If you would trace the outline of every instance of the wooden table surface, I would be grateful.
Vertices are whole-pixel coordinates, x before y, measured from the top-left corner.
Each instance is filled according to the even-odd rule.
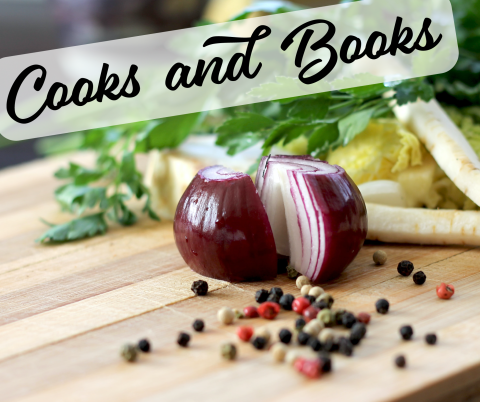
[[[250,344],[239,344],[234,331],[239,324],[266,326],[276,334],[279,328],[293,326],[295,313],[282,311],[275,321],[267,322],[261,319],[243,320],[230,326],[222,326],[216,322],[216,311],[223,306],[242,308],[254,303],[254,291],[276,285],[295,295],[300,293],[284,274],[271,282],[234,284],[208,279],[211,291],[207,297],[196,297],[190,290],[191,283],[199,277],[186,266],[174,246],[171,222],[157,223],[144,219],[131,228],[113,228],[104,236],[62,245],[46,246],[33,242],[45,228],[38,218],[56,222],[64,221],[69,217],[60,213],[52,194],[57,183],[52,177],[52,172],[67,161],[63,158],[34,162],[0,172],[0,401],[7,401],[243,401],[294,401],[333,400],[337,401],[438,400],[462,401],[476,395],[480,376],[480,251],[470,247],[428,247],[405,245],[381,245],[389,256],[386,266],[373,266],[371,255],[380,245],[365,245],[354,262],[339,279],[323,286],[335,297],[335,305],[356,312],[365,311],[373,313],[367,336],[351,358],[333,355],[334,371],[318,380],[309,380],[299,375],[287,364],[274,363],[269,353],[254,350]],[[134,364],[125,363],[119,356],[119,347],[126,342],[135,342],[145,336],[151,340],[154,350]],[[415,286],[411,278],[400,277],[396,271],[397,262],[407,258],[428,275],[424,286]],[[239,357],[235,362],[223,362],[218,351],[224,341],[238,343]],[[456,295],[449,302],[436,298],[435,287],[440,282],[453,283],[456,288]],[[391,312],[384,317],[374,312],[374,303],[382,296],[391,302]],[[179,330],[192,333],[191,347],[181,350],[175,342]],[[403,324],[411,324],[416,332],[411,342],[399,340],[398,329]],[[408,368],[402,371],[394,367],[393,359],[400,352],[408,358]],[[204,318],[207,330],[200,334],[193,333],[190,326],[195,318]],[[436,332],[439,338],[438,346],[427,346],[422,338],[426,332]]]

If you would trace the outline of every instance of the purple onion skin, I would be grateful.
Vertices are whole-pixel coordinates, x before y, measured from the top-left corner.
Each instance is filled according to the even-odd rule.
[[[326,244],[325,258],[318,276],[310,279],[315,282],[325,282],[338,277],[349,264],[354,260],[361,248],[367,235],[368,223],[365,203],[358,188],[345,171],[341,167],[339,173],[324,175],[308,175],[308,184],[320,207],[323,216]]]
[[[177,207],[174,222],[174,233],[176,244],[181,255],[190,268],[201,275],[216,279],[234,282],[257,280],[266,280],[275,278],[277,273],[277,255],[273,235],[266,212],[249,175],[238,174],[234,177],[224,178],[217,180],[206,179],[202,174],[207,168],[197,174],[183,195]]]

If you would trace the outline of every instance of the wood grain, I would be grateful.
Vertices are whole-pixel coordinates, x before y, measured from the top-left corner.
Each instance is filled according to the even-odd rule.
[[[367,337],[350,358],[333,355],[335,371],[314,382],[297,375],[289,365],[274,363],[269,353],[254,350],[250,345],[238,342],[235,333],[237,325],[267,326],[274,334],[282,327],[292,328],[296,314],[282,311],[274,322],[257,319],[240,321],[231,326],[217,324],[216,311],[223,306],[240,308],[255,303],[253,295],[257,289],[279,286],[296,296],[300,294],[292,281],[282,274],[270,282],[233,284],[208,279],[211,291],[207,297],[196,297],[190,290],[191,282],[200,277],[185,266],[174,245],[171,222],[156,223],[146,220],[131,228],[114,227],[104,236],[58,246],[37,245],[34,241],[45,228],[38,217],[57,222],[68,219],[54,203],[52,193],[56,185],[51,173],[67,162],[64,157],[32,163],[3,171],[0,175],[0,339],[0,401],[181,401],[186,400],[271,401],[312,400],[328,398],[337,401],[419,401],[472,400],[480,390],[476,384],[480,373],[480,317],[477,312],[480,300],[480,249],[468,247],[436,247],[368,244],[340,278],[322,286],[335,297],[335,305],[355,312],[366,311],[373,314]],[[134,342],[143,337],[149,337],[154,350],[134,364],[126,364],[118,355],[119,347],[126,342]],[[407,258],[427,274],[427,282],[422,287],[396,273],[396,264]],[[191,332],[191,324],[196,317],[206,321],[206,332],[193,335],[190,349],[181,349],[174,343],[179,330]],[[238,362],[224,362],[219,355],[219,346],[226,341],[236,342],[240,351]],[[448,301],[437,299],[434,287],[441,282],[453,283],[457,289],[454,298]],[[385,316],[377,315],[373,305],[380,296],[391,301],[391,312]],[[372,253],[380,247],[388,253],[388,263],[378,268],[371,260]],[[400,341],[398,327],[407,323],[414,326],[414,341]],[[409,369],[399,370],[393,366],[393,358],[400,353],[407,355]],[[422,338],[426,332],[437,332],[440,341],[436,347],[426,346]],[[75,155],[77,161],[91,162],[91,155]]]

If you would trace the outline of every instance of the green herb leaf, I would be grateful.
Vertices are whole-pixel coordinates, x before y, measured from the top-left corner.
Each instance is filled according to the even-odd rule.
[[[225,137],[231,135],[235,135],[245,133],[253,133],[270,127],[276,123],[272,119],[261,114],[248,112],[246,113],[240,113],[235,117],[230,119],[225,122],[216,130],[219,135],[220,141],[224,141]]]
[[[86,209],[95,207],[98,203],[102,209],[107,204],[106,191],[106,187],[100,187],[78,186],[74,184],[68,184],[58,188],[55,192],[56,200],[59,202],[63,209],[69,212],[75,212],[79,214],[83,213]]]
[[[288,110],[288,117],[301,119],[308,120],[319,120],[323,119],[326,115],[329,109],[330,101],[330,93],[326,93],[325,96],[314,99],[304,99],[294,102],[292,107]]]
[[[53,243],[77,240],[105,233],[107,229],[107,225],[104,218],[104,213],[99,213],[72,220],[64,224],[54,225],[48,224],[52,227],[44,233],[36,242],[46,243],[49,242]]]
[[[365,130],[376,108],[369,108],[351,114],[344,118],[339,120],[338,124],[339,136],[342,142],[342,145],[345,146],[358,134]]]
[[[410,102],[415,102],[419,98],[424,101],[427,102],[433,98],[434,94],[433,87],[422,79],[420,80],[414,80],[404,81],[399,84],[395,86],[396,91],[395,98],[399,106],[406,104]]]
[[[313,132],[309,138],[308,143],[308,153],[311,154],[322,155],[327,153],[332,147],[341,145],[338,126],[335,122],[330,124],[323,124],[317,127]]]
[[[262,134],[248,132],[250,133],[224,134],[217,137],[216,145],[223,146],[228,148],[227,153],[229,155],[234,155],[258,143],[264,138]]]

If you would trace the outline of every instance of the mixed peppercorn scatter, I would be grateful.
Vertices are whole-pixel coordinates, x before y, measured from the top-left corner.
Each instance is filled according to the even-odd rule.
[[[357,315],[357,321],[363,323],[367,325],[369,324],[371,318],[370,314],[363,312],[362,312]]]
[[[320,352],[318,358],[320,362],[322,372],[325,373],[331,372],[332,368],[332,362],[330,357],[328,353],[322,352]]]
[[[411,339],[413,335],[413,328],[409,325],[405,325],[401,327],[399,331],[401,336],[403,340],[411,340]]]
[[[258,309],[254,306],[248,306],[243,309],[243,313],[245,318],[255,318],[259,317]]]
[[[350,340],[353,345],[358,345],[365,336],[367,331],[365,324],[357,322],[352,326],[350,334]]]
[[[303,313],[303,317],[304,317],[306,322],[310,322],[313,319],[317,318],[317,316],[319,313],[321,311],[313,306],[310,306],[306,308]]]
[[[239,339],[245,342],[249,342],[252,337],[254,333],[254,331],[253,327],[247,326],[241,326],[237,328],[236,332]]]
[[[322,301],[330,308],[332,307],[334,303],[334,299],[331,295],[327,293],[322,293],[316,300],[316,302],[322,302]]]
[[[437,295],[440,299],[450,299],[454,294],[455,290],[453,285],[448,285],[444,283],[442,283],[436,287],[436,291]]]
[[[198,280],[193,282],[191,289],[197,296],[203,296],[207,295],[208,291],[208,284],[206,281],[202,280]]]
[[[289,294],[286,294],[282,295],[279,301],[280,306],[285,310],[290,311],[292,310],[292,304],[294,300],[295,299],[293,295]]]
[[[310,306],[310,303],[306,298],[302,297],[298,297],[300,298],[296,298],[292,303],[292,310],[298,314],[302,315],[305,309]]]
[[[217,316],[219,322],[225,325],[229,325],[229,324],[233,323],[234,319],[235,319],[235,315],[234,311],[230,308],[227,307],[223,307],[218,311]]]
[[[272,320],[278,315],[280,308],[279,304],[272,302],[268,302],[268,301],[263,303],[259,306],[257,310],[259,315],[263,318],[270,320]]]
[[[308,285],[310,285],[310,281],[307,277],[302,275],[303,276],[299,276],[296,280],[296,284],[297,288],[301,290],[303,286]]]
[[[277,304],[283,295],[284,294],[283,290],[279,287],[272,287],[270,290],[269,294],[269,298],[267,300],[276,302]]]
[[[272,346],[271,351],[273,357],[275,361],[279,362],[283,362],[285,359],[288,350],[284,343],[277,343]]]
[[[192,325],[193,329],[197,332],[201,332],[203,331],[205,326],[204,321],[200,319],[196,319],[193,323]]]
[[[350,340],[350,339],[343,337],[342,336],[339,340],[338,351],[342,354],[349,357],[353,355],[353,352],[354,346]]]
[[[151,352],[150,351],[151,347],[150,343],[148,339],[143,339],[139,341],[137,346],[139,350],[145,353]]]
[[[313,351],[320,351],[322,347],[322,345],[320,341],[316,338],[314,337],[312,337],[308,340],[307,345],[310,346]]]
[[[177,344],[182,347],[187,347],[190,341],[190,335],[184,332],[180,332],[177,339]]]
[[[322,300],[323,301],[315,301],[312,305],[316,308],[320,310],[322,310],[329,307],[326,301]]]
[[[437,338],[436,334],[432,333],[428,333],[430,334],[426,334],[425,338],[425,342],[429,345],[435,345],[437,342]]]
[[[298,333],[297,340],[300,345],[306,345],[311,337],[308,333],[302,331]]]
[[[120,354],[123,359],[128,362],[134,362],[137,360],[137,356],[138,354],[136,346],[132,344],[127,344],[123,345],[120,351]]]
[[[285,329],[281,329],[279,333],[279,341],[285,344],[289,344],[291,342],[292,338],[292,333],[290,330],[283,328]]]
[[[319,297],[320,295],[324,293],[324,290],[320,287],[316,286],[311,288],[308,294],[309,296],[313,296],[315,299]]]
[[[235,308],[234,310],[233,308],[234,316],[235,314],[235,319],[241,319],[245,318],[245,316],[244,312],[240,310]]]
[[[405,356],[401,355],[400,355],[395,358],[394,362],[397,367],[402,368],[406,367],[406,360]]]
[[[386,252],[382,250],[377,250],[373,255],[373,260],[376,265],[384,265],[387,259],[387,256]]]
[[[375,306],[378,313],[383,314],[387,314],[389,310],[390,305],[389,302],[385,299],[380,299],[376,302]]]
[[[265,327],[261,327],[257,329],[256,329],[254,333],[255,336],[264,338],[265,340],[266,338],[267,343],[269,342],[271,338],[271,334],[269,330]]]
[[[397,269],[398,273],[403,276],[410,276],[414,269],[414,267],[413,263],[407,260],[403,260],[405,261],[402,261],[398,264]]]
[[[353,327],[353,326],[357,321],[356,317],[351,313],[349,312],[345,312],[342,317],[342,324],[345,328],[349,329]]]
[[[313,287],[309,284],[307,285],[302,286],[301,290],[300,291],[302,296],[307,296],[309,292],[312,288]]]
[[[255,295],[255,299],[257,303],[262,303],[268,300],[269,293],[268,291],[264,289],[259,289],[261,290],[256,291]]]
[[[237,354],[237,350],[236,346],[230,343],[226,343],[221,346],[221,356],[226,360],[233,360],[236,358]]]
[[[312,379],[319,378],[321,374],[320,365],[320,361],[317,359],[306,359],[301,357],[296,360],[294,364],[294,368],[299,372]]]
[[[426,281],[426,276],[424,272],[422,271],[417,271],[413,276],[413,280],[416,285],[423,285]]]
[[[264,337],[258,336],[253,339],[252,344],[257,350],[261,350],[265,348],[268,342]]]

